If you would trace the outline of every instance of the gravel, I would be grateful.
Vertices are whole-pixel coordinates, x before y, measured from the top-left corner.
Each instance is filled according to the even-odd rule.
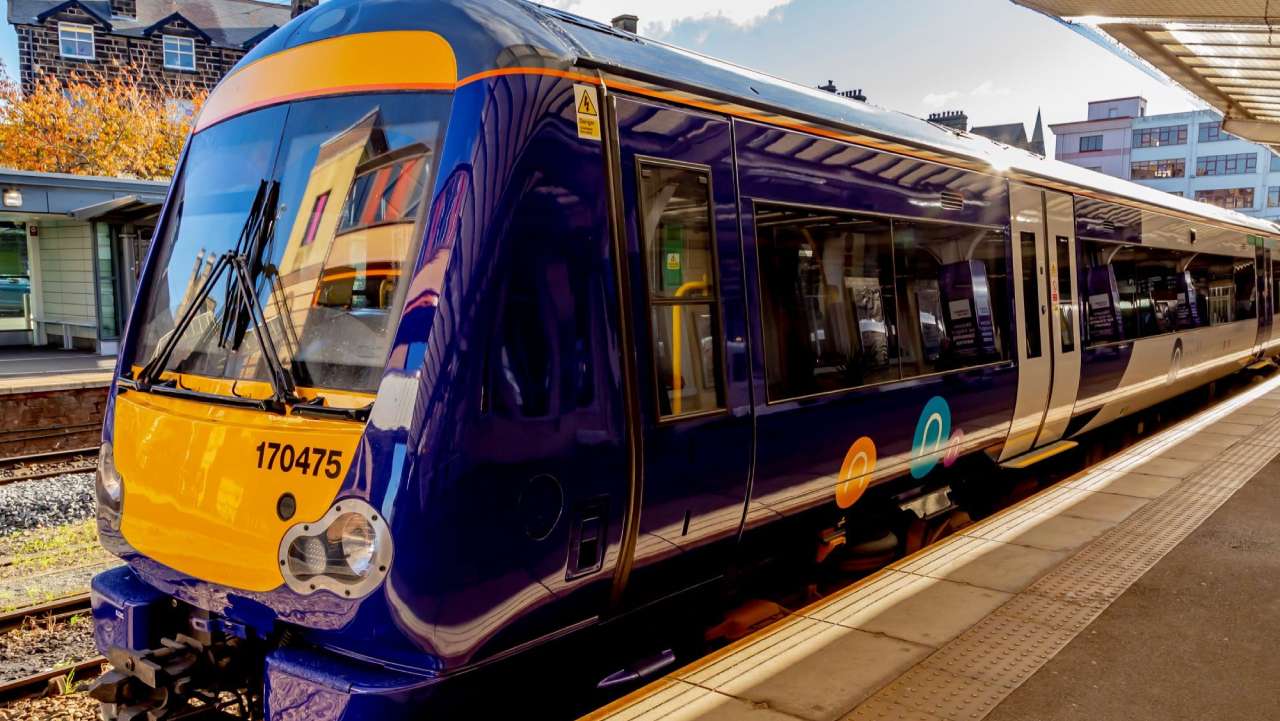
[[[0,721],[95,721],[99,720],[98,703],[82,693],[59,695],[42,698],[20,700],[8,706],[0,706]]]
[[[92,473],[75,473],[44,479],[18,482],[0,486],[0,536],[24,530],[69,524],[93,517],[95,505],[94,477]]]
[[[87,612],[82,616],[75,617],[74,622],[29,621],[24,627],[0,635],[0,683],[13,681],[36,674],[67,666],[92,658],[97,655],[93,640],[93,624]]]

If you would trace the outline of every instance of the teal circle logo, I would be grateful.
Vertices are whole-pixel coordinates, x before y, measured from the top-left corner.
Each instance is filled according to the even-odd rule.
[[[946,454],[951,433],[951,414],[948,403],[941,396],[935,396],[926,403],[917,423],[912,446],[912,454],[910,468],[912,477],[919,479],[930,473]]]

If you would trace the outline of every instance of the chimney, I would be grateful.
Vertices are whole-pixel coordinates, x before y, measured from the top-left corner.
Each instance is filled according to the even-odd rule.
[[[319,0],[291,0],[291,17],[296,17],[316,6],[319,4]]]
[[[944,111],[937,113],[933,113],[928,116],[927,121],[963,132],[968,132],[968,118],[964,111]]]
[[[612,27],[621,31],[633,34],[638,34],[638,16],[631,14],[622,14],[613,18],[611,22]]]
[[[136,18],[136,0],[111,0],[110,5],[112,17]]]

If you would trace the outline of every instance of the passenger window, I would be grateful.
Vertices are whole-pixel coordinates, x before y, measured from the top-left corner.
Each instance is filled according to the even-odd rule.
[[[1059,300],[1059,317],[1062,353],[1069,353],[1075,350],[1074,324],[1073,320],[1076,307],[1071,284],[1071,258],[1069,237],[1057,236],[1055,245],[1056,249],[1057,277]]]
[[[659,393],[659,414],[663,419],[723,409],[723,390],[719,311],[710,197],[710,177],[706,171],[644,163],[640,171],[640,211],[649,290],[650,316]]]
[[[1235,294],[1235,301],[1236,309],[1235,320],[1244,320],[1257,318],[1256,270],[1254,261],[1250,259],[1236,258],[1234,268]]]
[[[1038,293],[1039,284],[1038,280],[1039,270],[1036,252],[1036,233],[1023,231],[1020,235],[1019,245],[1021,258],[1021,279],[1023,294],[1024,313],[1026,329],[1026,354],[1029,359],[1041,357],[1041,338],[1040,305]]]
[[[764,349],[769,398],[775,401],[899,379],[891,223],[885,219],[840,213],[814,212],[758,203],[754,209],[763,304]]]
[[[904,378],[988,363],[1004,359],[1002,332],[1004,311],[992,294],[991,267],[1003,280],[1007,263],[1004,233],[983,228],[901,220],[894,220],[893,226],[897,297],[901,320],[901,360]]]

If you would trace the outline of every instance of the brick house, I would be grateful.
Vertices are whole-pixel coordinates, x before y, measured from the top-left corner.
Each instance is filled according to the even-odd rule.
[[[64,79],[75,73],[107,73],[141,69],[143,80],[161,93],[171,93],[180,88],[211,89],[250,49],[293,16],[317,4],[317,0],[293,0],[292,5],[250,0],[8,0],[8,22],[14,26],[18,35],[19,75],[24,92],[30,92],[38,76],[49,73]]]

